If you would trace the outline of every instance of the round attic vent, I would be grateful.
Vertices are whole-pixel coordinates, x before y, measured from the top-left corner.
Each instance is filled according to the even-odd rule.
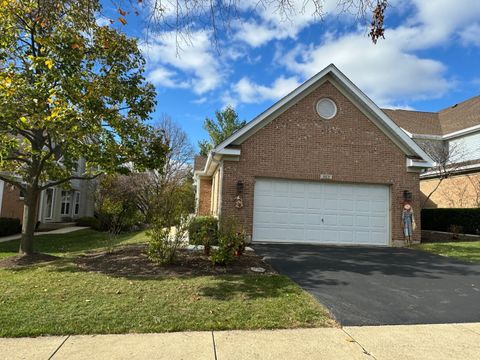
[[[337,113],[337,107],[336,105],[331,99],[327,98],[323,98],[318,101],[316,107],[317,112],[321,118],[326,119],[332,119]]]

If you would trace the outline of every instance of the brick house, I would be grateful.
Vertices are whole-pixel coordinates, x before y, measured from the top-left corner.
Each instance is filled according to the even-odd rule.
[[[402,245],[404,240],[401,221],[401,214],[404,202],[411,202],[418,226],[413,241],[420,241],[420,201],[419,178],[420,172],[432,166],[432,160],[417,144],[343,74],[334,65],[330,65],[272,106],[212,150],[207,158],[195,158],[195,178],[197,187],[196,214],[233,217],[241,224],[253,242],[282,242],[384,245]]]
[[[437,112],[424,112],[401,110],[384,110],[388,116],[392,119],[416,142],[435,159],[439,155],[444,157],[446,171],[440,171],[433,169],[420,174],[420,187],[422,194],[425,198],[434,190],[435,190],[424,206],[428,208],[467,208],[480,206],[480,96],[477,96]],[[445,177],[441,182],[440,177]]]
[[[41,193],[38,206],[38,221],[42,224],[50,224],[66,222],[70,222],[78,218],[87,216],[89,217],[94,215],[94,195],[96,184],[95,180],[90,181],[84,180],[71,180],[69,189],[62,188],[61,186],[53,187],[45,190]],[[24,204],[22,195],[19,189],[0,180],[0,217],[4,217],[17,218],[23,221],[23,212]],[[82,158],[78,163],[78,172],[84,172],[85,162]]]

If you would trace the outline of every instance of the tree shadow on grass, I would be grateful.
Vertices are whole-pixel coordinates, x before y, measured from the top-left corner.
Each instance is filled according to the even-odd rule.
[[[299,287],[285,276],[275,275],[251,275],[247,276],[238,277],[224,276],[217,279],[213,285],[206,286],[200,289],[200,295],[221,301],[228,301],[237,298],[241,298],[245,300],[251,300],[261,298],[271,298],[286,297],[292,295],[297,295],[302,292]],[[336,285],[333,280],[324,280],[332,285]]]

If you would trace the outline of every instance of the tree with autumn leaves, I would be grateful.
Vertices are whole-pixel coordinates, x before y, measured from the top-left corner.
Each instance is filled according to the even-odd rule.
[[[97,25],[95,16],[101,9],[99,0],[0,0],[0,179],[23,190],[25,197],[25,204],[20,253],[29,254],[33,252],[33,237],[37,216],[37,205],[41,191],[53,186],[68,186],[72,179],[92,179],[103,173],[118,172],[132,167],[162,169],[168,146],[163,133],[145,124],[155,105],[155,90],[144,78],[144,60],[138,48],[137,41],[110,27]],[[75,165],[78,158],[85,158],[87,165],[85,173],[77,174]]]

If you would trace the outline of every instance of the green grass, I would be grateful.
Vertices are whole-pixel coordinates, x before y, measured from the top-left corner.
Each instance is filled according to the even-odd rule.
[[[114,277],[102,274],[80,271],[71,261],[74,256],[85,251],[105,247],[104,234],[88,230],[64,235],[47,235],[36,238],[37,250],[64,257],[60,260],[47,264],[14,269],[0,269],[0,336],[8,337],[52,335],[176,331],[195,330],[263,329],[329,326],[334,325],[326,310],[309,295],[287,278],[279,275],[205,276],[152,278],[148,279],[135,277]],[[116,246],[146,241],[144,233],[122,235]],[[0,243],[0,252],[3,257],[16,254],[19,241],[6,243]]]
[[[71,256],[80,254],[86,251],[103,249],[109,246],[109,241],[106,233],[94,231],[95,230],[86,229],[66,234],[47,234],[34,237],[34,248],[36,252],[48,253],[57,256]],[[121,234],[111,245],[116,246],[148,241],[144,232],[137,232],[135,233]],[[18,254],[19,244],[19,240],[0,243],[0,259]]]
[[[424,243],[417,246],[418,249],[430,252],[444,256],[446,256],[469,262],[480,263],[480,241],[473,241],[469,242],[456,242],[434,243]]]

